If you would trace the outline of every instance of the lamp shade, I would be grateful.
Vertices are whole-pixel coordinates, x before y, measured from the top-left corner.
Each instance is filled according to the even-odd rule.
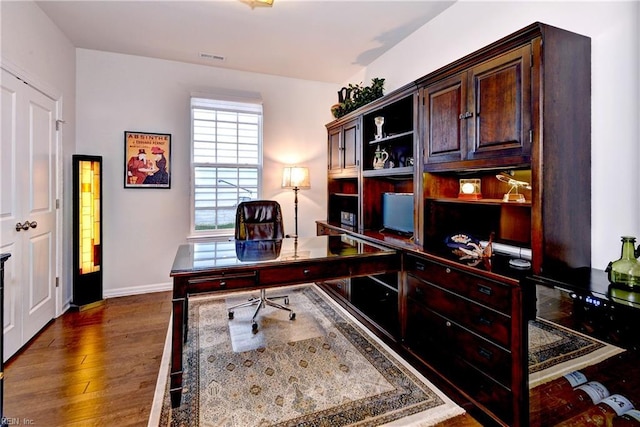
[[[294,166],[292,167],[285,167],[283,171],[282,188],[310,188],[310,178],[309,171],[308,167],[302,167]]]

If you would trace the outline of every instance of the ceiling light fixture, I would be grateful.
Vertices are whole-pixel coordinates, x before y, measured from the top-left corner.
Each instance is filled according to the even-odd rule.
[[[273,4],[274,0],[239,0],[241,1],[246,4],[247,4],[253,9],[256,7],[271,7]]]

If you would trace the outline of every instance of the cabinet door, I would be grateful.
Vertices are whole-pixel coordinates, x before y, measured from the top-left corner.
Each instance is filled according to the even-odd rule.
[[[328,158],[329,162],[328,167],[329,172],[339,172],[342,167],[342,163],[341,159],[342,155],[341,145],[342,147],[341,138],[341,127],[333,128],[328,130]]]
[[[360,137],[359,132],[359,121],[355,119],[344,124],[344,125],[328,129],[328,161],[329,159],[328,169],[330,173],[340,173],[347,169],[354,170],[358,165],[358,154]]]
[[[469,86],[470,110],[468,114],[468,147],[467,160],[493,158],[509,158],[510,163],[514,163],[514,158],[521,157],[525,161],[530,154],[531,144],[529,133],[531,129],[531,46],[527,45],[473,68],[470,72]]]
[[[359,124],[358,120],[354,120],[347,123],[343,126],[343,168],[348,169],[354,169],[359,165],[358,159],[359,143],[360,139],[359,130]]]
[[[424,88],[422,93],[423,101],[424,135],[426,136],[426,148],[424,152],[424,163],[437,163],[463,160],[466,153],[466,121],[462,114],[466,111],[467,93],[466,73],[462,73]]]

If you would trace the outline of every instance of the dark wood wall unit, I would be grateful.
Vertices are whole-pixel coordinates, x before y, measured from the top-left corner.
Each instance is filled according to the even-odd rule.
[[[528,422],[527,322],[534,314],[535,294],[520,280],[529,275],[550,275],[572,268],[590,268],[591,258],[590,38],[537,22],[427,75],[327,125],[331,155],[350,123],[360,131],[354,136],[356,168],[340,165],[330,155],[327,220],[318,222],[318,234],[346,232],[402,251],[403,268],[396,284],[395,277],[367,278],[324,285],[336,299],[359,315],[379,334],[401,348],[417,366],[473,406],[491,425],[526,426]],[[414,193],[413,236],[382,229],[382,193]],[[494,255],[488,260],[464,260],[453,254],[444,239],[456,233],[470,234],[481,240],[494,239]],[[504,174],[512,180],[530,183],[530,188],[517,188],[525,202],[502,198],[512,187],[495,176]],[[481,198],[460,197],[460,179],[474,179],[480,181]],[[530,260],[529,269],[515,270],[509,262],[514,256]],[[356,211],[355,226],[344,223],[342,211]],[[386,151],[391,161],[373,166],[379,152]],[[384,116],[383,135],[378,135],[374,120]],[[497,247],[518,251],[496,254]]]
[[[539,189],[536,202],[540,207],[536,212],[534,226],[544,230],[539,237],[542,241],[536,249],[545,255],[536,271],[552,274],[554,269],[589,267],[591,263],[591,67],[591,39],[545,25],[542,29],[543,38],[534,48],[541,50],[540,56],[545,71],[540,83],[542,123],[538,122],[538,152],[535,157],[534,180]]]
[[[482,180],[483,199],[500,199],[509,187],[495,180],[495,175],[503,171],[513,174],[513,178],[530,182],[533,190],[524,190],[530,213],[522,209],[512,209],[513,204],[502,203],[502,209],[496,209],[495,221],[501,224],[500,229],[487,230],[479,238],[487,240],[490,232],[494,231],[499,242],[523,246],[532,251],[532,268],[535,273],[551,272],[555,269],[589,267],[591,260],[590,226],[591,222],[590,112],[590,39],[564,30],[537,23],[425,77],[417,83],[422,93],[422,138],[424,145],[424,182],[426,207],[424,215],[431,215],[428,207],[444,199],[455,198],[459,178],[478,178]],[[440,223],[429,222],[425,217],[425,248],[440,244],[429,237],[440,238],[443,232]],[[459,93],[450,100],[460,100],[461,104],[447,110],[448,101],[439,102],[439,97],[449,98],[448,89]],[[482,201],[471,201],[465,209],[477,208],[481,218],[488,210]],[[510,233],[500,234],[505,227],[510,227]],[[529,237],[518,230],[530,230]],[[452,120],[457,112],[459,121]]]

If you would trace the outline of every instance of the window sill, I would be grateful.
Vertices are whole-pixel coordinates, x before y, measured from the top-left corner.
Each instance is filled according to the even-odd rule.
[[[234,233],[226,233],[224,234],[199,234],[191,235],[187,236],[187,241],[191,242],[202,241],[206,240],[207,241],[229,241],[234,240]]]

